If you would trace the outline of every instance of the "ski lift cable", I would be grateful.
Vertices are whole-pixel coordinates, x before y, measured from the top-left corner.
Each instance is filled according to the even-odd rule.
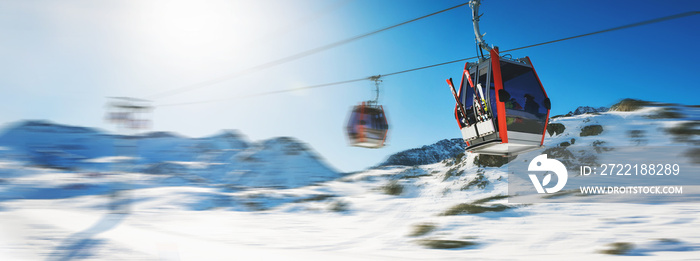
[[[156,107],[169,107],[174,106],[189,105],[209,103],[226,101],[246,99],[249,98],[263,96],[276,94],[302,90],[309,89],[338,85],[368,80],[368,77],[342,81],[328,83],[315,85],[301,87],[290,89],[286,89],[264,92],[255,94],[239,96],[218,99],[189,102],[178,103],[166,104],[157,105]]]
[[[607,29],[580,35],[549,41],[531,45],[516,48],[503,51],[503,52],[507,52],[519,50],[553,43],[588,36],[608,32],[614,31],[656,23],[686,17],[695,15],[700,14],[700,11],[690,11],[686,12],[677,14],[639,22]]]
[[[569,40],[602,33],[625,29],[671,20],[685,17],[700,14],[700,11],[691,11],[687,12],[678,14],[649,20],[631,24],[616,27],[593,32],[569,37],[539,43],[515,48],[502,51],[499,52],[503,53],[510,52],[534,47]],[[466,58],[440,63],[421,67],[395,72],[382,75],[384,76],[389,76],[399,74],[430,68],[473,59],[480,57],[478,55],[473,57]]]
[[[355,36],[342,40],[308,50],[255,66],[217,78],[171,90],[152,95],[147,97],[149,99],[156,99],[174,95],[206,87],[247,74],[259,71],[296,60],[330,49],[353,42],[372,35],[414,22],[426,18],[451,10],[467,5],[469,3],[464,3],[419,17],[373,31]]]
[[[554,43],[593,35],[608,32],[631,28],[671,20],[687,17],[700,14],[700,11],[691,11],[649,20],[611,28],[588,33],[534,44],[501,51],[502,53],[515,51]],[[349,80],[327,83],[287,89],[265,92],[242,96],[211,100],[157,105],[156,107],[168,107],[175,106],[199,104],[217,102],[248,98],[283,93],[318,88],[344,84],[368,80],[376,76],[369,76],[371,77],[366,77]],[[385,77],[426,69],[445,65],[479,58],[479,56],[470,57],[444,62],[415,68],[389,73],[381,74],[381,77]]]

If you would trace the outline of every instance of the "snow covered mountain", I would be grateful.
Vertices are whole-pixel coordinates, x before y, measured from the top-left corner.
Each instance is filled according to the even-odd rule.
[[[605,112],[609,110],[609,108],[605,107],[600,107],[596,108],[587,106],[581,106],[574,110],[573,115],[579,115],[589,113]]]
[[[574,111],[570,111],[566,114],[562,116],[572,116],[585,114],[590,113],[599,113],[607,111],[611,109],[607,107],[597,107],[583,106],[578,106]]]
[[[198,140],[159,134],[148,146],[166,148],[168,139],[184,150],[195,150],[194,161],[159,161],[135,176],[109,175],[22,166],[20,158],[0,157],[0,223],[9,225],[0,228],[0,258],[4,260],[65,259],[187,259],[382,260],[452,260],[468,258],[479,260],[580,260],[620,258],[634,260],[692,260],[700,256],[700,237],[697,232],[700,210],[697,168],[700,163],[700,107],[649,103],[627,102],[616,105],[616,111],[553,118],[545,141],[547,148],[518,156],[506,164],[461,151],[460,139],[444,140],[434,144],[392,155],[380,166],[349,175],[324,176],[327,168],[307,146],[291,138],[278,138],[264,141],[239,143],[240,135],[225,135],[236,139],[198,147]],[[647,148],[671,147],[673,151],[653,155],[658,161],[695,162],[695,168],[688,171],[688,189],[673,202],[623,203],[515,203],[521,195],[510,195],[511,168],[543,152],[569,163],[598,160],[620,147]],[[103,196],[109,184],[126,181],[132,185],[129,215],[113,215],[104,210],[112,199]],[[540,198],[575,199],[601,197],[581,195],[573,190],[555,194],[535,195]],[[303,175],[314,177],[313,182],[296,180]],[[577,183],[586,177],[572,176],[570,182]],[[287,179],[275,173],[287,172]],[[172,154],[166,157],[191,157]]]
[[[237,180],[233,183],[239,183],[255,187],[273,187],[282,188],[299,187],[335,179],[341,176],[324,163],[322,159],[305,144],[293,138],[287,137],[274,138],[253,144],[250,148],[233,156],[237,164],[231,164],[228,170],[230,180]]]
[[[24,121],[18,123],[10,124],[0,135],[0,145],[9,148],[11,148],[19,153],[30,153],[34,151],[53,149],[86,157],[93,156],[98,157],[112,154],[111,149],[100,145],[111,142],[111,137],[102,133],[97,130],[89,128],[54,124],[47,121]],[[86,142],[88,139],[95,142]]]
[[[209,137],[199,138],[190,138],[167,132],[153,132],[134,137],[111,135],[95,129],[62,125],[43,121],[23,121],[8,126],[4,131],[0,131],[0,147],[5,147],[4,154],[25,161],[27,165],[79,171],[133,171],[172,176],[198,176],[197,180],[206,180],[211,183],[245,187],[249,186],[286,188],[307,185],[337,178],[341,175],[326,164],[323,159],[304,144],[291,138],[283,137],[252,143],[236,130],[226,130]],[[123,166],[130,166],[126,170]],[[181,181],[188,182],[188,178]]]
[[[464,152],[465,144],[463,140],[459,138],[455,139],[447,139],[441,140],[434,144],[404,151],[389,156],[387,160],[378,166],[396,165],[411,166],[431,164],[450,158],[454,157],[459,154]]]

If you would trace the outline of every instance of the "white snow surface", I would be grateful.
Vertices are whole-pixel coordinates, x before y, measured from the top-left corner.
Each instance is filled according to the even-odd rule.
[[[501,196],[508,194],[507,167],[480,167],[473,164],[475,155],[469,154],[427,165],[411,166],[383,166],[345,175],[334,172],[304,144],[287,137],[254,143],[217,142],[215,137],[207,147],[199,140],[164,135],[147,139],[151,152],[164,157],[156,160],[147,153],[140,153],[142,168],[120,168],[109,172],[104,166],[84,165],[69,170],[30,165],[14,145],[0,142],[4,149],[0,162],[0,260],[299,260],[658,260],[700,260],[700,204],[696,202],[636,204],[612,203],[513,204]],[[564,133],[546,138],[546,144],[556,144],[576,138],[575,146],[586,147],[595,141],[604,141],[612,147],[642,142],[651,146],[686,146],[699,140],[697,135],[679,137],[668,134],[667,129],[700,121],[700,107],[672,106],[683,118],[648,118],[666,107],[650,107],[634,112],[610,112],[552,119],[566,126]],[[481,213],[444,215],[460,204],[492,210]],[[598,123],[605,128],[599,136],[579,137],[581,127]],[[429,243],[456,243],[465,244],[452,249],[432,249]],[[621,256],[605,252],[628,243],[631,248]],[[643,140],[629,136],[629,130],[644,130]],[[121,200],[121,211],[109,211],[115,199]],[[97,153],[86,158],[115,156],[107,153]],[[115,187],[121,190],[117,197],[110,196]],[[421,233],[415,233],[418,227],[427,228]]]

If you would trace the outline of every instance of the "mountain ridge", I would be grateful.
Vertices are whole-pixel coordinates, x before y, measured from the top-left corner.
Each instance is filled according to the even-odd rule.
[[[223,130],[209,136],[196,138],[185,137],[173,132],[148,132],[133,138],[122,138],[127,136],[111,135],[96,129],[64,125],[41,120],[27,120],[8,124],[0,133],[0,147],[4,148],[1,152],[5,155],[13,154],[15,158],[26,158],[27,164],[37,166],[52,168],[103,172],[113,170],[115,163],[124,164],[137,164],[132,169],[152,174],[193,175],[200,175],[215,183],[228,183],[232,181],[240,186],[269,187],[279,187],[283,188],[303,186],[334,179],[342,176],[308,145],[292,137],[278,137],[252,142],[237,130]]]

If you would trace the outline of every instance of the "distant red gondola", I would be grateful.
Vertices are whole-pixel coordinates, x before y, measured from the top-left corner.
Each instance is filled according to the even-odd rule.
[[[353,107],[347,127],[347,133],[350,145],[359,147],[370,148],[383,148],[385,144],[389,127],[385,113],[382,105],[378,105],[379,91],[380,75],[369,77],[369,80],[374,81],[375,85],[376,96],[374,100],[363,102],[359,105]]]
[[[353,108],[347,127],[347,133],[350,140],[350,144],[353,146],[369,148],[379,148],[384,147],[389,126],[382,105],[375,106],[362,102],[361,104]]]

